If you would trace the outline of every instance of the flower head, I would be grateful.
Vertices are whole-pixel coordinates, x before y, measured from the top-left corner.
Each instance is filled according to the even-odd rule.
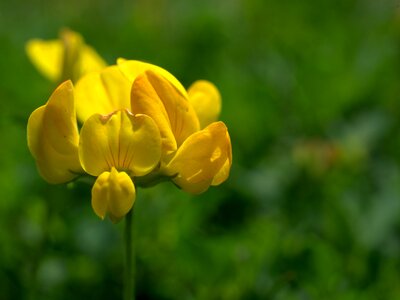
[[[230,137],[225,124],[216,120],[220,111],[221,102],[219,93],[215,86],[206,81],[198,81],[187,91],[173,75],[157,66],[137,61],[119,60],[118,65],[112,66],[87,74],[80,79],[73,88],[71,81],[63,82],[53,94],[47,104],[33,112],[28,123],[28,145],[43,178],[52,183],[66,182],[84,174],[96,177],[92,192],[92,206],[96,214],[102,219],[108,214],[112,222],[117,222],[132,208],[136,195],[135,185],[147,186],[162,180],[171,180],[185,191],[195,194],[203,192],[211,185],[218,185],[227,179],[232,162],[232,157]],[[78,133],[77,119],[83,125]]]
[[[43,178],[50,183],[65,183],[85,174],[97,177],[92,190],[92,206],[96,214],[103,219],[107,213],[113,222],[119,221],[132,207],[135,200],[135,189],[133,181],[136,176],[142,176],[148,174],[159,164],[161,153],[161,139],[158,128],[154,121],[149,116],[138,114],[134,115],[126,110],[118,110],[106,115],[94,114],[84,121],[79,134],[76,120],[75,106],[76,96],[71,81],[66,81],[60,85],[52,95],[46,105],[40,107],[31,114],[28,123],[28,145]]]

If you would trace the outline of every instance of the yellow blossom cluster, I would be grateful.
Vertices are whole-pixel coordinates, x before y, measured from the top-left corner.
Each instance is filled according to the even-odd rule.
[[[103,220],[107,214],[113,222],[117,222],[129,212],[134,204],[136,192],[135,186],[149,186],[164,180],[169,180],[186,192],[197,194],[204,192],[212,185],[219,185],[228,178],[232,162],[231,140],[224,122],[217,121],[221,108],[221,98],[216,86],[205,80],[196,81],[186,90],[174,76],[163,68],[140,61],[119,59],[115,65],[107,66],[98,54],[84,42],[80,34],[64,29],[60,39],[51,41],[33,40],[27,43],[27,53],[36,67],[51,80],[61,83],[52,94],[46,104],[36,109],[29,118],[27,129],[28,146],[42,177],[50,183],[56,184],[69,182],[81,176],[92,176],[96,178],[92,190],[92,206],[96,214]]]

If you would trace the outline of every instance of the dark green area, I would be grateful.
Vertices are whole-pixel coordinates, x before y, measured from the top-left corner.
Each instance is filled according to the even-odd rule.
[[[0,5],[0,299],[121,299],[123,267],[122,222],[116,226],[97,218],[90,207],[90,186],[84,184],[52,186],[40,179],[26,145],[26,122],[31,112],[46,101],[54,87],[35,70],[25,55],[24,44],[30,38],[56,38],[60,27],[68,27],[79,32],[111,64],[119,57],[149,61],[172,72],[187,86],[197,79],[209,79],[218,86],[223,97],[222,119],[228,126],[233,146],[234,161],[230,180],[198,197],[189,196],[167,183],[145,190],[139,190],[134,209],[137,286],[138,299],[330,299],[353,300],[400,299],[400,2],[383,0],[295,1],[232,0],[174,1],[151,0],[133,1],[3,1]]]

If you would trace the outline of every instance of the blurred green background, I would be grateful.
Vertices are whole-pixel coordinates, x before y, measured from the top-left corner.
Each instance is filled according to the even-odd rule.
[[[129,1],[81,0],[57,1],[10,1],[0,0],[0,135],[0,299],[120,299],[122,295],[123,260],[122,223],[116,226],[97,218],[90,207],[90,186],[83,184],[52,186],[40,179],[26,145],[26,122],[31,112],[47,100],[54,86],[39,74],[27,59],[23,46],[29,38],[56,39],[60,28],[67,27],[79,32],[111,64],[119,57],[144,60],[162,66],[177,76],[186,87],[197,79],[209,79],[218,86],[223,97],[222,120],[228,125],[233,145],[234,162],[229,181],[197,197],[189,196],[167,183],[145,190],[139,190],[134,209],[138,299],[400,299],[400,2],[371,0],[305,1],[232,0],[174,1],[152,0]]]

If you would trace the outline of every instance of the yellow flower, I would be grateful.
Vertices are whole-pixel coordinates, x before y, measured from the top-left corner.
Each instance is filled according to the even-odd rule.
[[[83,76],[73,88],[71,81],[63,82],[54,92],[47,103],[33,112],[28,120],[28,145],[43,178],[51,183],[63,183],[85,174],[97,177],[92,190],[92,206],[96,214],[103,219],[107,214],[113,222],[119,221],[132,207],[135,200],[135,185],[147,186],[162,180],[171,180],[182,189],[193,194],[204,192],[211,185],[218,185],[227,179],[232,162],[231,142],[226,126],[221,122],[214,122],[218,117],[221,105],[220,96],[217,89],[210,82],[202,81],[194,83],[188,92],[172,74],[157,66],[137,61],[129,61],[119,60],[119,64]],[[78,133],[77,119],[83,125]]]
[[[81,35],[68,29],[65,29],[60,31],[60,38],[56,40],[50,40],[46,41],[39,39],[31,39],[26,45],[26,51],[31,61],[43,75],[52,81],[57,82],[61,82],[70,78],[74,83],[82,76],[88,72],[101,70],[107,65],[93,48],[85,44]]]
[[[132,207],[135,200],[135,188],[133,182],[133,177],[146,175],[159,164],[161,153],[161,139],[158,128],[154,121],[149,116],[138,114],[134,115],[126,110],[117,110],[107,115],[93,114],[84,122],[79,135],[77,125],[75,108],[76,98],[71,81],[66,81],[60,85],[52,95],[46,105],[42,106],[33,112],[28,121],[28,145],[43,178],[50,183],[65,183],[86,173],[97,178],[92,190],[92,206],[96,214],[103,219],[107,213],[113,222],[119,221]]]

